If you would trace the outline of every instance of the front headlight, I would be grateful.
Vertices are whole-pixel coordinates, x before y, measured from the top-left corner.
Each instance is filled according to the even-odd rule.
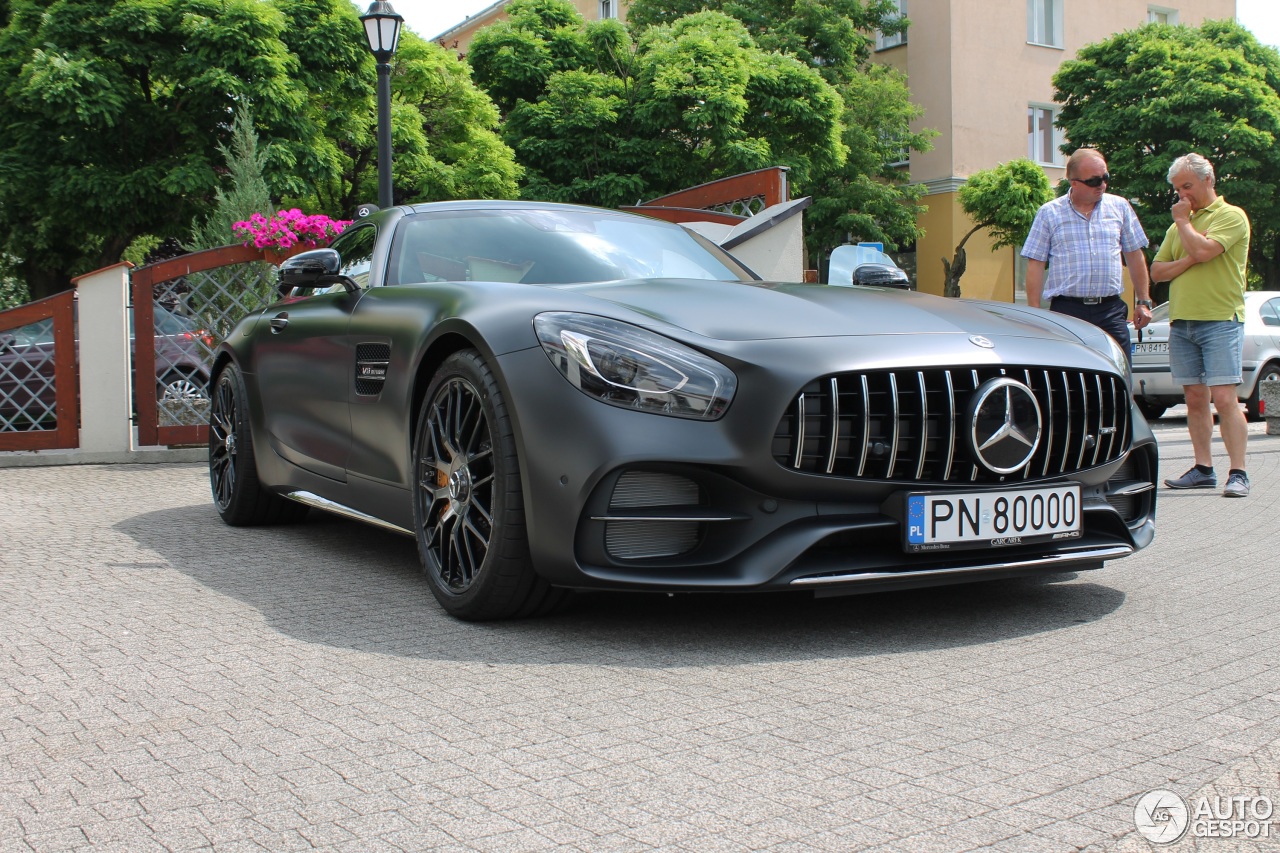
[[[1103,337],[1109,345],[1109,355],[1110,359],[1115,365],[1119,373],[1126,377],[1127,382],[1130,378],[1130,371],[1129,360],[1122,346],[1109,334],[1103,332]]]
[[[587,394],[611,405],[664,415],[707,420],[718,419],[727,410],[736,389],[736,376],[724,365],[680,343],[638,327],[597,316],[562,312],[547,312],[534,317],[534,328],[545,353],[570,383]]]

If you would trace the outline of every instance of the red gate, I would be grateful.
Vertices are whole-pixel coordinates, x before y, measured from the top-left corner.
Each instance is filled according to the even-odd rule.
[[[79,444],[79,404],[75,322],[74,315],[75,291],[68,291],[0,313],[0,451],[77,448]]]

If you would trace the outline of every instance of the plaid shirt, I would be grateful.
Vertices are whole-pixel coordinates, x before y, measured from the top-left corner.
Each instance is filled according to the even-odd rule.
[[[1087,219],[1072,207],[1069,193],[1043,205],[1037,213],[1021,252],[1023,257],[1048,263],[1042,298],[1045,303],[1056,296],[1087,297],[1102,297],[1120,294],[1123,289],[1121,254],[1146,247],[1148,240],[1129,202],[1120,196],[1104,193]]]

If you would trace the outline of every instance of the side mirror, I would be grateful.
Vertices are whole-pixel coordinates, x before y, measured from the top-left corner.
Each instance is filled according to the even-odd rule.
[[[854,284],[909,289],[909,280],[905,272],[898,267],[875,263],[864,263],[855,268],[852,274]]]
[[[281,296],[288,296],[295,288],[309,289],[341,283],[348,292],[358,289],[355,282],[341,274],[342,262],[341,257],[335,249],[324,248],[304,252],[287,259],[279,267],[279,280],[277,288]]]

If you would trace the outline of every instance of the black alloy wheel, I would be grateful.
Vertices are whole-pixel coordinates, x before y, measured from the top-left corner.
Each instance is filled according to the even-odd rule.
[[[434,595],[449,614],[462,619],[483,620],[542,614],[554,608],[567,594],[551,587],[534,572],[529,559],[516,447],[502,394],[488,366],[475,351],[465,350],[451,355],[435,374],[425,396],[416,430],[414,507],[415,529],[422,563]]]
[[[247,391],[237,366],[229,363],[214,382],[209,424],[209,466],[211,490],[217,510],[225,522],[234,526],[244,526],[295,522],[306,515],[307,507],[269,492],[261,487],[257,474],[252,437],[247,418]]]

